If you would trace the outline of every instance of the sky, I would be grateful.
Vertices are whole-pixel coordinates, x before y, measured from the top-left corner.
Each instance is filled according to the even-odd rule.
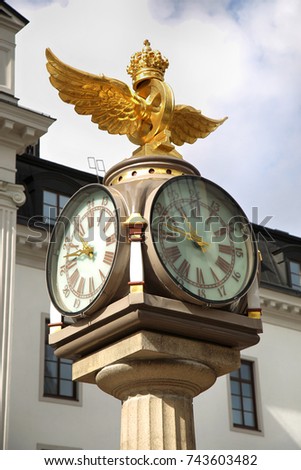
[[[30,23],[17,34],[15,91],[20,105],[51,116],[57,120],[41,140],[41,158],[53,161],[89,172],[88,157],[103,160],[106,170],[125,158],[130,157],[136,147],[124,136],[114,136],[99,130],[89,117],[76,114],[72,106],[61,101],[55,89],[51,86],[46,69],[45,49],[49,47],[63,62],[81,70],[118,79],[131,86],[131,77],[125,72],[131,55],[142,49],[144,39],[149,39],[153,49],[158,49],[169,61],[169,67],[165,73],[165,80],[173,89],[176,104],[186,104],[201,110],[206,116],[217,119],[228,116],[228,120],[206,139],[200,139],[193,145],[185,144],[177,149],[187,161],[194,165],[204,177],[220,185],[235,198],[252,222],[301,236],[300,202],[301,198],[301,6],[300,0],[8,0],[7,3],[28,19]]]

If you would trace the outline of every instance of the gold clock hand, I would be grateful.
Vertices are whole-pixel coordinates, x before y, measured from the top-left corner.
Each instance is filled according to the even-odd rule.
[[[203,247],[209,246],[209,243],[203,241],[203,238],[197,234],[195,230],[192,228],[191,223],[188,219],[186,215],[184,215],[185,222],[187,223],[189,232],[185,232],[189,234],[191,240],[192,240],[198,244],[202,249],[203,253],[204,252],[207,250]]]
[[[82,253],[83,255],[83,250],[77,250],[77,251],[64,255],[65,258],[75,256],[73,257],[80,256]]]
[[[171,230],[175,231],[185,236],[187,239],[192,241],[196,243],[202,250],[204,253],[206,250],[205,246],[206,248],[210,244],[204,241],[203,241],[202,237],[198,236],[195,231],[191,232],[188,232],[180,228],[167,223],[167,227]]]
[[[84,240],[82,236],[80,236],[80,239],[82,243],[83,247],[82,252],[91,258],[93,258],[94,252],[94,248],[91,246],[90,246],[88,242]]]
[[[71,253],[69,253],[63,257],[72,257],[72,256],[76,257],[81,255],[84,254],[90,257],[91,258],[93,258],[94,252],[94,251],[93,247],[89,246],[88,246],[84,248]]]

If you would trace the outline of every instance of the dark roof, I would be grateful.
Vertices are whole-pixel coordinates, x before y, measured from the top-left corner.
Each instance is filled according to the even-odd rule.
[[[70,197],[83,186],[97,182],[96,175],[91,174],[56,163],[45,160],[33,155],[25,154],[21,156],[17,156],[16,164],[17,166],[16,183],[24,186],[26,197],[26,203],[18,209],[18,224],[31,225],[38,221],[43,221],[43,191],[46,190]],[[44,226],[51,230],[52,226]]]
[[[289,266],[289,261],[295,261],[301,264],[301,238],[282,231],[253,224],[253,228],[255,233],[258,245],[262,257],[260,283],[262,287],[273,289],[280,290],[291,295],[301,296],[301,291],[293,288],[292,289]]]

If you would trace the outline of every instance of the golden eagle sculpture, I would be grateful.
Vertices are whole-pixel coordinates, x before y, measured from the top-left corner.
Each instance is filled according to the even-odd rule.
[[[64,102],[74,105],[76,113],[83,115],[90,115],[92,122],[96,123],[100,129],[113,134],[127,135],[130,141],[139,146],[134,155],[167,154],[180,157],[173,144],[180,146],[186,143],[192,144],[199,138],[204,138],[219,127],[227,118],[219,120],[210,119],[194,108],[186,105],[174,105],[174,98],[172,90],[164,80],[164,74],[169,64],[167,59],[158,51],[151,48],[149,41],[145,40],[143,50],[132,55],[127,71],[132,77],[133,91],[128,85],[121,81],[101,75],[96,75],[81,71],[63,63],[54,55],[50,49],[46,49],[47,65],[51,83],[59,92],[59,96]]]

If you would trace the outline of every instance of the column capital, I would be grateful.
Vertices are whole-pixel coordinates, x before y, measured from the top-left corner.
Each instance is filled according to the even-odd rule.
[[[166,394],[185,396],[192,398],[211,387],[215,382],[217,377],[215,371],[206,365],[196,361],[181,359],[145,359],[147,360],[129,361],[125,361],[121,363],[113,364],[104,368],[96,374],[96,384],[105,392],[121,400],[125,400],[130,396],[144,395],[145,394],[162,395]]]
[[[20,207],[25,203],[26,199],[23,186],[18,184],[10,183],[4,181],[0,181],[0,205],[4,205],[13,208]]]

